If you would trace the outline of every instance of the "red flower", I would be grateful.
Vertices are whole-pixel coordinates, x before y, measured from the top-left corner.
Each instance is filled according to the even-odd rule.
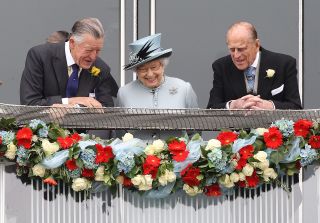
[[[78,142],[83,138],[77,133],[75,133],[71,135],[71,138],[75,141],[73,142]]]
[[[176,161],[177,162],[181,162],[185,160],[186,160],[187,156],[188,158],[189,152],[190,151],[186,150],[178,153],[173,154],[173,155],[172,159]]]
[[[235,169],[240,171],[240,169],[241,171],[246,164],[247,164],[247,160],[243,158],[240,158],[238,162],[237,163],[237,167],[236,165]]]
[[[252,187],[252,188],[257,186],[259,182],[259,178],[255,171],[254,171],[252,175],[250,176],[246,176],[247,185],[248,187]]]
[[[175,139],[176,140],[172,140],[168,145],[168,149],[170,152],[171,153],[177,153],[183,151],[187,150],[186,149],[186,145],[184,141],[179,141]]]
[[[269,127],[269,131],[264,133],[264,140],[268,148],[277,149],[282,143],[282,135],[280,131],[275,127],[271,127],[270,129]]]
[[[0,146],[2,143],[2,137],[0,135]]]
[[[71,160],[67,160],[65,164],[68,170],[72,171],[77,169],[78,168],[76,164],[76,160],[74,159],[69,159]]]
[[[103,147],[101,144],[97,144],[95,145],[97,152],[95,162],[97,164],[105,162],[106,163],[110,161],[110,159],[114,158],[114,155],[112,151],[112,147],[110,146]]]
[[[228,145],[232,143],[236,140],[238,135],[236,133],[232,132],[221,132],[217,137],[217,138],[221,143],[222,147],[224,145]]]
[[[251,157],[253,157],[254,147],[251,145],[246,145],[248,146],[242,147],[239,151],[239,153],[241,157],[242,158],[246,160]]]
[[[172,159],[178,162],[182,162],[183,161],[188,157],[189,152],[190,151],[186,150],[186,145],[184,141],[179,141],[175,139],[176,140],[172,140],[168,145],[168,150],[169,150],[171,155],[173,156]]]
[[[5,154],[5,152],[0,152],[0,157],[3,157]]]
[[[200,180],[197,179],[197,178],[200,174],[200,169],[196,167],[193,167],[192,164],[189,164],[185,169],[181,171],[181,176],[183,181],[190,186],[198,186],[200,184]]]
[[[26,127],[24,127],[18,131],[16,135],[17,143],[18,146],[22,146],[26,149],[29,149],[31,146],[32,139],[33,133],[31,129]]]
[[[205,187],[205,194],[208,196],[220,196],[221,194],[221,190],[219,186],[219,184],[215,183],[215,184],[208,186]]]
[[[298,120],[298,121],[294,123],[294,132],[296,136],[301,136],[305,138],[308,135],[309,131],[309,130],[312,126],[312,122],[308,120],[304,119],[302,119]]]
[[[316,149],[320,149],[320,136],[318,136],[312,135],[309,140],[308,143],[311,147],[311,148]]]
[[[84,168],[82,171],[81,175],[84,177],[89,178],[93,178],[94,177],[94,173],[93,170]]]
[[[66,149],[70,148],[74,143],[74,139],[72,139],[72,138],[68,136],[64,138],[63,137],[59,137],[57,138],[57,142],[58,142],[61,148]]]
[[[132,183],[130,178],[129,178],[124,175],[123,176],[123,186],[125,187],[129,187],[133,186],[133,183]]]
[[[295,164],[296,169],[299,170],[300,170],[302,166],[301,165],[300,161],[298,159]]]
[[[161,159],[153,155],[148,155],[143,165],[143,174],[146,175],[151,174],[152,178],[155,179],[158,171],[158,166],[159,168]]]
[[[44,180],[43,181],[43,182],[53,186],[56,186],[57,184],[57,183],[54,178],[50,177],[49,177]]]

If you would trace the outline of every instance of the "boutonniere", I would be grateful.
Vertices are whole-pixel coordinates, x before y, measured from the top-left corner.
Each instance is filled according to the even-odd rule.
[[[93,77],[98,77],[100,73],[101,70],[95,66],[93,66],[90,71],[90,73],[91,73]]]
[[[272,69],[268,69],[267,71],[266,69],[266,77],[268,78],[272,78],[274,76],[275,72],[276,71]]]

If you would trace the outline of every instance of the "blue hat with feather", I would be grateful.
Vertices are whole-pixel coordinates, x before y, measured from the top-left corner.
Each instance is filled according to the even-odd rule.
[[[133,42],[133,43],[129,44],[130,51],[129,60],[129,64],[125,65],[124,68],[126,70],[132,69],[143,64],[159,58],[167,57],[171,56],[172,52],[172,48],[164,50],[162,49],[160,45],[161,39],[161,33],[151,35],[140,39]]]

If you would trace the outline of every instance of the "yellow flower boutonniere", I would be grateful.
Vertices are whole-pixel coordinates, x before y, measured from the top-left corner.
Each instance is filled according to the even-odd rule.
[[[92,76],[97,77],[99,76],[101,70],[95,66],[94,65],[91,69],[90,74],[91,72]]]
[[[268,78],[272,78],[274,76],[275,72],[276,71],[272,69],[268,69],[267,71],[266,69],[266,75],[267,73],[266,77]]]

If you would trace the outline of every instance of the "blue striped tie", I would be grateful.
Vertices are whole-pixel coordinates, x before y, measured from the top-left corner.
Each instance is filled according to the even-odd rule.
[[[250,67],[246,69],[244,73],[246,76],[248,86],[248,90],[251,94],[252,93],[254,88],[255,78],[254,69],[256,69],[252,66],[250,66]]]
[[[79,80],[78,76],[79,66],[77,64],[73,64],[72,67],[72,72],[68,80],[67,84],[66,93],[66,97],[70,98],[71,97],[75,97],[77,95]]]

